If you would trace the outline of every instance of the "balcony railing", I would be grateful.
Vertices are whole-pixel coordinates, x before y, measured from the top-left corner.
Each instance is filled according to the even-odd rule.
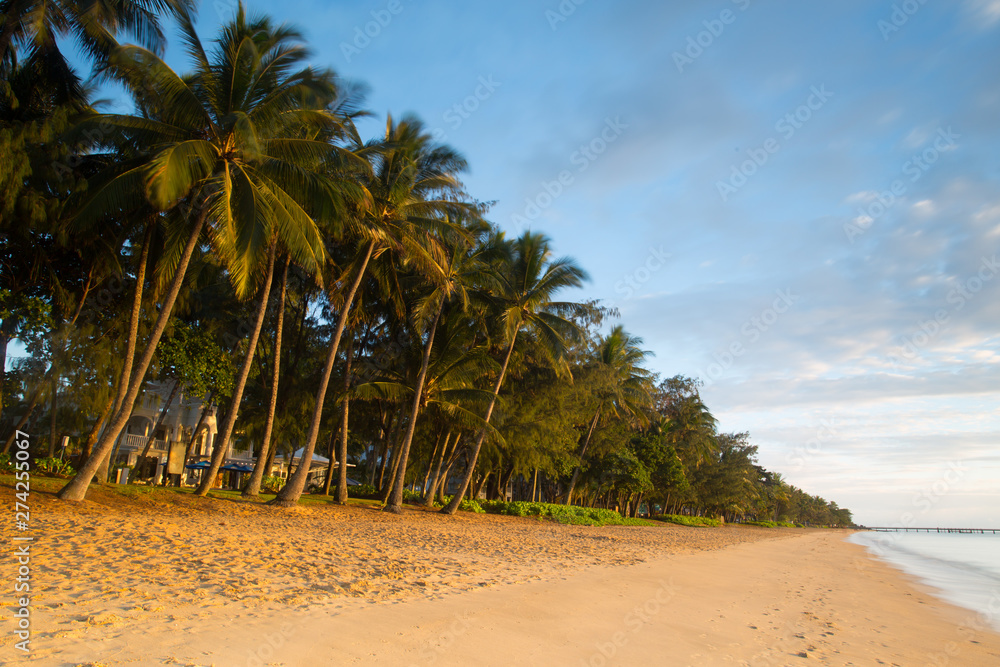
[[[120,449],[124,451],[135,451],[141,453],[149,436],[145,436],[134,434],[125,434],[121,436],[120,445]],[[149,451],[164,453],[168,451],[167,442],[155,438]]]

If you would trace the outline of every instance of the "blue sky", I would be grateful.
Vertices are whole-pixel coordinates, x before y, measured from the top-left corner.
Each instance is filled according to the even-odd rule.
[[[387,113],[416,112],[442,138],[465,154],[473,168],[465,181],[474,197],[497,201],[491,219],[514,234],[528,227],[551,235],[558,253],[575,257],[593,276],[585,294],[620,308],[624,325],[656,353],[652,367],[665,376],[681,373],[705,379],[704,397],[726,431],[750,431],[764,466],[782,472],[790,482],[853,509],[857,520],[868,525],[1000,525],[1000,193],[1000,0],[788,2],[750,0],[674,3],[573,0],[483,2],[286,0],[248,5],[304,29],[319,64],[370,85],[368,135],[377,135]],[[199,26],[207,37],[234,5],[222,1],[202,4]],[[180,49],[173,47],[170,60],[184,70]]]

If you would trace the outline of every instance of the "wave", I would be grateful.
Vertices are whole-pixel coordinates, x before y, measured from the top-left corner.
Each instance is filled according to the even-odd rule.
[[[930,586],[941,599],[976,612],[978,617],[970,620],[980,627],[988,625],[1000,633],[1000,539],[995,536],[948,534],[878,533],[854,533],[848,540],[864,546],[874,555]]]

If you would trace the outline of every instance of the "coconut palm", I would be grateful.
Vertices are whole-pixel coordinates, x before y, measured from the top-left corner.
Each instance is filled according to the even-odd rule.
[[[25,65],[65,104],[85,98],[84,87],[60,47],[57,39],[71,36],[95,64],[103,65],[109,55],[117,46],[116,35],[122,33],[128,34],[147,47],[161,54],[166,42],[158,17],[163,14],[182,15],[193,10],[195,3],[191,0],[126,0],[114,2],[100,2],[73,0],[1,0],[0,5],[0,68],[5,83],[12,68]],[[3,92],[8,93],[10,89],[3,85]]]
[[[418,339],[424,341],[419,371],[416,378],[407,428],[399,447],[397,470],[392,492],[386,510],[396,513],[402,512],[402,500],[406,469],[411,445],[422,403],[422,396],[437,327],[447,304],[452,303],[459,313],[466,313],[471,302],[479,300],[476,289],[484,284],[489,260],[498,252],[495,244],[485,244],[470,248],[466,238],[452,234],[450,238],[441,239],[446,243],[451,242],[450,251],[436,253],[431,258],[432,273],[428,278],[428,292],[415,302],[414,322],[430,321],[428,328]],[[415,328],[419,332],[419,323]]]
[[[562,356],[567,338],[580,335],[574,323],[560,314],[577,310],[577,304],[552,301],[562,289],[580,286],[588,275],[569,258],[552,259],[550,240],[543,235],[526,232],[510,244],[509,251],[502,259],[493,277],[489,296],[496,309],[499,337],[506,345],[503,362],[493,387],[492,395],[484,416],[484,422],[488,424],[505,377],[518,336],[522,331],[531,330],[543,342],[548,352],[555,360]],[[459,489],[441,512],[452,514],[456,512],[469,486],[487,432],[484,427],[479,432],[470,454],[470,459]]]
[[[286,255],[285,267],[282,276],[278,301],[276,331],[274,345],[273,368],[270,397],[260,451],[249,482],[242,492],[243,498],[252,498],[258,496],[264,474],[269,472],[274,453],[274,445],[271,438],[273,431],[279,388],[282,345],[282,334],[287,287],[288,271],[292,256]],[[339,130],[346,134],[353,136],[357,133],[352,121],[365,113],[359,108],[364,92],[361,87],[354,85],[344,85],[338,91],[338,96],[329,107],[336,117],[344,120],[344,125]],[[342,502],[346,502],[346,468],[342,467],[342,485]],[[330,175],[337,178],[346,176],[334,166],[334,171]],[[338,227],[338,221],[332,221],[334,230]],[[346,414],[346,402],[344,408]]]
[[[602,338],[598,349],[595,370],[598,375],[599,390],[595,392],[598,405],[582,441],[578,456],[579,462],[575,468],[566,495],[565,503],[570,504],[573,492],[579,479],[582,464],[594,432],[602,416],[615,420],[645,421],[645,410],[652,405],[651,384],[654,375],[641,365],[651,353],[641,349],[642,339],[628,334],[621,325],[617,325],[607,336]]]
[[[401,407],[412,402],[423,370],[423,383],[420,399],[418,416],[428,411],[432,420],[454,430],[487,428],[496,436],[495,430],[485,424],[475,406],[486,405],[492,397],[491,392],[476,388],[476,384],[484,377],[496,372],[498,365],[487,353],[484,347],[475,345],[475,334],[468,315],[454,302],[442,315],[437,329],[432,353],[423,367],[426,345],[420,336],[411,336],[408,345],[394,364],[380,373],[380,378],[357,386],[353,394],[360,399],[385,401]],[[393,487],[385,489],[387,500],[390,492]]]
[[[268,256],[275,240],[288,250],[296,263],[315,273],[326,260],[322,237],[313,217],[335,217],[347,198],[361,199],[364,190],[345,179],[328,178],[332,164],[350,170],[353,157],[325,139],[308,138],[303,126],[331,134],[343,121],[324,108],[336,95],[332,74],[301,66],[308,54],[295,30],[273,24],[266,17],[248,18],[241,5],[233,21],[223,26],[214,51],[205,51],[189,16],[181,17],[182,33],[195,71],[181,78],[152,52],[137,46],[118,47],[109,58],[108,75],[138,92],[134,115],[100,114],[81,124],[81,133],[97,127],[109,132],[117,143],[136,146],[135,157],[115,165],[96,184],[77,217],[90,222],[110,213],[133,210],[145,201],[163,212],[168,244],[161,260],[160,280],[164,283],[160,310],[144,350],[126,383],[125,398],[93,452],[72,481],[60,493],[60,498],[81,500],[96,469],[124,427],[182,285],[187,268],[205,229],[214,251],[227,268],[238,297],[245,298],[253,292],[255,268]]]
[[[275,330],[272,377],[267,414],[260,452],[255,463],[249,482],[242,492],[242,498],[256,498],[259,494],[264,475],[266,462],[270,460],[270,451],[272,444],[272,435],[275,419],[280,377],[280,370],[285,307],[288,282],[288,274],[290,262],[290,257],[285,261],[280,282]]]
[[[359,153],[368,155],[373,163],[373,174],[366,184],[373,203],[365,213],[352,219],[351,231],[358,243],[357,259],[337,284],[342,288],[330,299],[339,305],[339,314],[317,393],[314,411],[300,464],[287,483],[271,503],[283,507],[294,506],[304,490],[321,422],[326,392],[345,326],[357,292],[373,259],[381,259],[384,270],[378,272],[379,280],[391,298],[399,302],[398,267],[404,262],[418,271],[433,274],[434,239],[419,230],[449,230],[460,233],[447,219],[448,215],[466,215],[478,209],[462,201],[462,186],[455,175],[466,168],[466,161],[449,147],[436,145],[417,119],[409,117],[396,124],[389,116],[384,139],[358,148]]]

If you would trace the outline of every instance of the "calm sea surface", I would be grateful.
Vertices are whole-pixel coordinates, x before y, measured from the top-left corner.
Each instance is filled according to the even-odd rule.
[[[872,553],[935,589],[941,599],[977,612],[976,618],[981,625],[989,625],[1000,633],[1000,535],[876,532],[865,531],[853,534],[848,540],[864,546]]]

